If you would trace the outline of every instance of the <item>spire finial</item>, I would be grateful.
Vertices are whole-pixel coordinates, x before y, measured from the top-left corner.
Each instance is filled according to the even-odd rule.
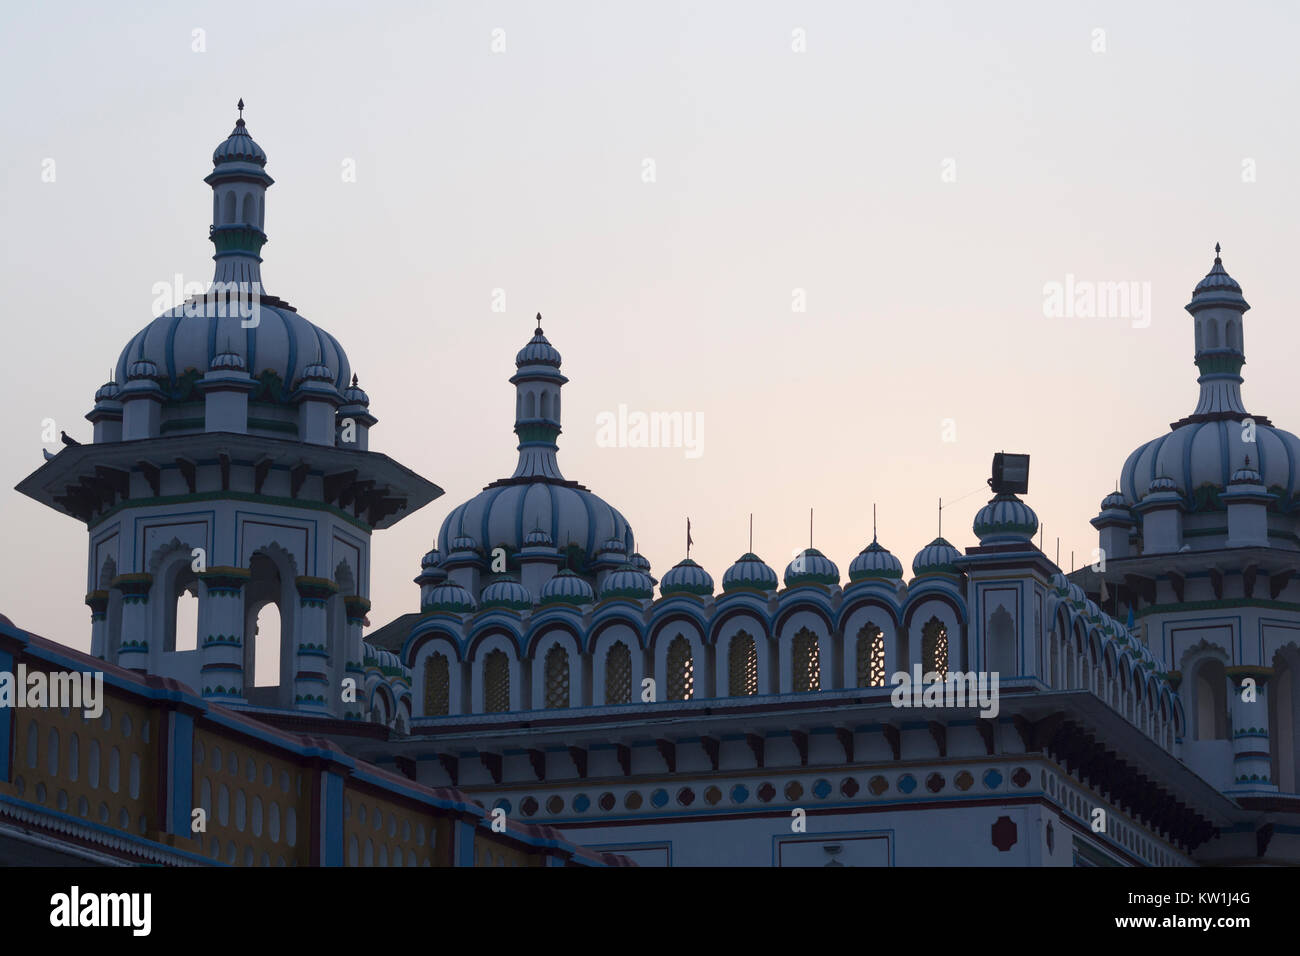
[[[241,96],[237,104],[237,108],[239,112],[239,117],[242,121],[242,113],[245,107]]]
[[[1221,249],[1220,245],[1217,241],[1215,247],[1216,258],[1216,262],[1220,261],[1220,257]]]
[[[351,385],[354,388],[358,387],[358,377],[356,373],[353,373]]]
[[[543,319],[539,311],[536,315],[537,328],[536,330],[537,334],[541,334],[542,330],[541,323]]]
[[[1250,469],[1251,465],[1250,456],[1247,454],[1245,457],[1244,465],[1246,469]]]

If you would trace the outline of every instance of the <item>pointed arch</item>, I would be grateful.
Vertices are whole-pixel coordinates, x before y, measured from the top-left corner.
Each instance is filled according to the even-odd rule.
[[[795,634],[792,644],[792,687],[795,692],[812,692],[821,690],[821,674],[819,641],[816,634],[807,628],[802,628]]]
[[[930,618],[922,628],[921,655],[922,674],[938,673],[944,679],[948,672],[949,651],[947,627],[937,616]]]
[[[450,714],[450,663],[444,654],[433,652],[426,660],[424,666],[424,695],[423,704],[425,716],[441,716]]]
[[[483,696],[485,712],[505,712],[510,710],[510,663],[504,651],[498,648],[491,651],[485,656],[483,666]]]
[[[747,632],[742,630],[732,637],[728,651],[728,692],[730,696],[752,696],[758,692],[758,659],[757,648],[754,638]]]
[[[884,636],[880,628],[872,622],[868,622],[860,630],[857,638],[856,661],[856,687],[885,687],[886,673]]]
[[[667,700],[683,700],[692,699],[694,692],[694,664],[693,653],[690,641],[682,634],[678,634],[668,646],[666,661]]]
[[[605,677],[604,692],[606,705],[626,704],[632,702],[632,666],[631,653],[627,644],[620,640],[615,642],[608,650],[605,660]]]
[[[570,671],[568,650],[558,641],[547,651],[545,659],[545,687],[544,708],[549,709],[561,709],[570,707]]]

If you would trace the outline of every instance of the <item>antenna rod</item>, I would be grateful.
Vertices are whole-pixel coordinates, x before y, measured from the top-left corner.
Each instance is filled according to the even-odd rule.
[[[753,551],[752,541],[753,529],[753,513],[751,512],[749,516],[749,546],[748,550],[751,554]]]

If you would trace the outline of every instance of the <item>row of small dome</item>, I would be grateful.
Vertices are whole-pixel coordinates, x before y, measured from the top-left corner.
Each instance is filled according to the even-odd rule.
[[[160,382],[166,379],[154,361],[147,359],[137,359],[127,366],[126,385],[122,386],[111,380],[102,385],[95,393],[95,404],[120,402],[131,392],[155,390]],[[300,380],[293,384],[300,386],[310,383],[314,390],[334,389],[335,373],[327,365],[316,363],[307,366],[303,371]],[[248,377],[244,358],[237,353],[228,351],[216,355],[209,364],[210,371]],[[368,394],[359,386],[357,376],[353,373],[351,385],[338,392],[346,405],[368,407],[370,402]]]
[[[569,569],[560,570],[543,585],[535,603],[528,589],[511,575],[499,575],[482,590],[478,603],[465,587],[444,578],[443,564],[462,565],[467,561],[484,562],[473,539],[463,533],[452,540],[450,551],[445,560],[436,549],[425,554],[417,584],[434,584],[423,609],[464,613],[481,608],[531,609],[535,604],[592,604],[598,597],[587,579]],[[604,579],[599,590],[599,599],[653,600],[655,580],[650,573],[650,562],[637,552],[628,556],[621,540],[611,539],[602,544],[597,561],[622,560]],[[809,585],[834,586],[841,580],[838,566],[819,551],[811,547],[799,553],[786,568],[783,578],[786,587]],[[753,553],[745,553],[723,574],[723,593],[744,590],[772,592],[779,588],[776,571]],[[902,563],[874,539],[849,565],[850,582],[874,580],[897,583],[903,576]],[[661,596],[688,594],[708,597],[714,593],[714,581],[709,573],[688,557],[668,571],[660,584]],[[915,575],[957,575],[960,552],[943,538],[936,538],[915,557],[912,567]],[[524,552],[555,552],[550,536],[538,529],[526,536]]]
[[[1067,601],[1086,619],[1097,625],[1101,632],[1104,640],[1113,640],[1130,651],[1141,663],[1144,668],[1151,671],[1158,671],[1157,664],[1148,647],[1124,624],[1102,610],[1096,602],[1089,598],[1080,586],[1070,580],[1061,572],[1051,577],[1051,582],[1057,596]]]

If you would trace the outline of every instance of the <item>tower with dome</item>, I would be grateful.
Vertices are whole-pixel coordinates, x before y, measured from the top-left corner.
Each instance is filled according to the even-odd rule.
[[[339,341],[263,286],[261,267],[266,229],[267,155],[247,131],[242,102],[235,128],[212,153],[212,221],[209,232],[215,266],[209,289],[156,317],[128,339],[116,360],[113,379],[97,389],[89,418],[94,442],[65,448],[19,485],[18,490],[86,524],[89,535],[86,602],[91,610],[91,654],[128,669],[180,680],[207,698],[242,708],[363,719],[401,692],[375,694],[377,684],[403,688],[409,679],[393,656],[367,648],[360,639],[369,607],[371,534],[408,516],[441,493],[436,486],[382,453],[370,450],[370,430],[378,421]],[[177,603],[186,592],[197,597],[197,634],[177,634]],[[279,647],[256,640],[257,623],[271,605],[279,618]],[[278,683],[256,686],[257,654],[274,654]],[[337,687],[347,677],[358,684],[354,702],[344,700]],[[380,715],[387,723],[400,715],[391,709]]]

